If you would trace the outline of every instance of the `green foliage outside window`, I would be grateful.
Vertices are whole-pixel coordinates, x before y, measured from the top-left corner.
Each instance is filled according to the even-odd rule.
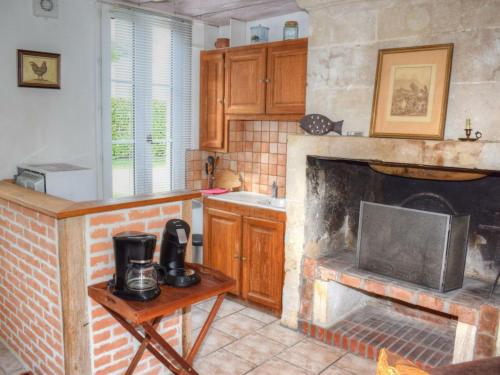
[[[112,129],[112,156],[113,164],[131,163],[133,159],[134,147],[133,105],[131,99],[125,98],[111,98],[111,105]],[[152,107],[152,142],[153,140],[152,151],[153,161],[160,162],[166,160],[167,145],[165,142],[167,139],[167,108],[166,103],[158,100],[153,100]]]

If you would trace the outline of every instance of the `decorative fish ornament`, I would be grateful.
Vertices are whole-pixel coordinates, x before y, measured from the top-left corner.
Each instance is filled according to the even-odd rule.
[[[310,114],[303,117],[299,122],[301,128],[305,130],[308,134],[317,135],[324,135],[332,131],[340,135],[342,135],[343,120],[335,122],[333,122],[325,116],[318,114]]]

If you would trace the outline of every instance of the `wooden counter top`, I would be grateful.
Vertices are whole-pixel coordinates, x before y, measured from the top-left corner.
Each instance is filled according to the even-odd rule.
[[[161,194],[156,194],[116,199],[92,201],[86,202],[76,202],[52,196],[21,187],[8,180],[0,181],[0,199],[15,203],[19,205],[58,219],[81,216],[89,214],[143,206],[187,200],[200,197],[201,193],[194,191],[179,190]]]

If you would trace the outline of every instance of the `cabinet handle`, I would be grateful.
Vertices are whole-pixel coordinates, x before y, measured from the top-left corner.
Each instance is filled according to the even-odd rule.
[[[247,257],[241,257],[242,262],[243,261],[246,261],[247,259]]]
[[[224,99],[218,99],[218,101],[221,105],[222,104],[224,103]]]
[[[267,79],[262,79],[261,82],[264,83],[270,83],[271,81],[272,80],[265,78]]]
[[[234,258],[235,259],[241,259],[239,255],[235,255]]]

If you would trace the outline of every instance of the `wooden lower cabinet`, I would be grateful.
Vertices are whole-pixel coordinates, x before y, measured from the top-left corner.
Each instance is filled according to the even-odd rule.
[[[281,303],[283,280],[284,256],[283,248],[284,232],[284,223],[259,218],[247,217],[243,217],[243,251],[242,266],[243,270],[242,275],[242,295],[243,299],[263,305],[275,310],[281,310]]]
[[[208,199],[206,199],[204,205],[204,263],[237,280],[237,286],[231,293],[246,301],[265,307],[277,314],[281,313],[282,293],[284,274],[284,247],[285,213]]]
[[[216,269],[233,278],[237,281],[232,293],[236,295],[241,295],[241,284],[240,280],[241,266],[241,228],[242,218],[240,215],[211,208],[206,208],[204,214],[204,264]]]

